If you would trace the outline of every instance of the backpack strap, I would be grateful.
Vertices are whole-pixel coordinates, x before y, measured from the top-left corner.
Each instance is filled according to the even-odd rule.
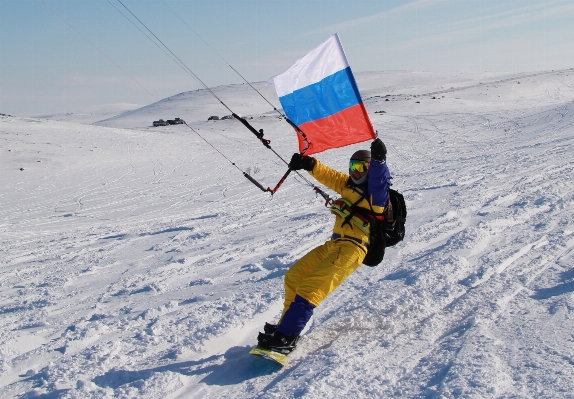
[[[357,205],[364,199],[366,194],[366,189],[365,192],[361,193],[361,197],[354,203],[350,206],[350,210],[351,208],[349,215],[346,217],[341,226],[343,227],[345,224],[349,224],[350,227],[353,228],[350,222],[357,211]],[[370,202],[367,200],[369,204],[370,207]]]
[[[351,221],[357,212],[364,219],[376,218],[383,217],[384,219],[384,213],[379,213],[375,212],[371,203],[368,199],[367,202],[369,206],[370,212],[364,208],[359,207],[358,204],[364,199],[366,199],[366,195],[367,190],[361,193],[361,197],[354,203],[350,207],[351,210],[349,215],[345,219],[341,226],[343,226],[348,223],[352,229]]]

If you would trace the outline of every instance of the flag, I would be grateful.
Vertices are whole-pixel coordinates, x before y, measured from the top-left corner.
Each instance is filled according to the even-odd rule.
[[[309,145],[304,154],[309,155],[318,153],[328,149],[340,147],[376,138],[375,132],[362,100],[355,80],[337,34],[334,34],[325,42],[297,61],[283,73],[273,78],[274,85],[285,114],[304,133],[305,137],[298,134],[300,152],[306,149],[305,136]]]

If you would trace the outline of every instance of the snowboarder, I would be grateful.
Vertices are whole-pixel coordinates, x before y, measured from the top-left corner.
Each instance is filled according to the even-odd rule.
[[[354,224],[350,217],[343,218],[345,202],[337,201],[339,209],[332,209],[337,216],[330,240],[309,252],[293,265],[286,274],[284,279],[285,289],[284,309],[277,325],[266,323],[263,333],[259,333],[258,340],[259,347],[282,353],[289,353],[294,349],[300,334],[311,317],[315,308],[363,263],[369,243],[369,234]],[[318,181],[340,194],[347,205],[352,204],[376,215],[381,218],[389,203],[389,187],[392,183],[390,173],[386,163],[386,148],[383,142],[377,138],[371,144],[371,151],[363,150],[356,151],[351,157],[348,174],[334,170],[312,157],[296,153],[292,156],[289,167],[294,170],[305,169]]]

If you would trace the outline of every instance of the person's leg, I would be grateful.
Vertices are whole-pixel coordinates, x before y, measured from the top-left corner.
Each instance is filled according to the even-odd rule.
[[[296,295],[298,285],[306,276],[312,272],[315,267],[328,254],[329,241],[306,254],[289,269],[284,278],[285,290],[284,308],[277,326],[266,323],[264,329],[264,333],[260,333],[258,337],[258,345],[264,348],[270,349],[282,353],[288,353],[294,349],[298,336],[281,334],[278,329],[288,309],[293,309],[298,308],[303,312],[309,311],[307,300],[301,302],[301,298]]]
[[[297,291],[297,286],[307,275],[311,273],[316,266],[327,255],[329,242],[315,248],[305,255],[288,270],[284,278],[284,285],[285,291],[284,306],[280,320],[293,302],[294,302]]]
[[[301,332],[313,314],[313,309],[317,306],[331,293],[351,274],[360,266],[365,256],[365,252],[358,246],[350,242],[339,240],[326,243],[327,254],[299,283],[296,288],[296,295],[279,323],[278,331],[287,336],[298,336]]]

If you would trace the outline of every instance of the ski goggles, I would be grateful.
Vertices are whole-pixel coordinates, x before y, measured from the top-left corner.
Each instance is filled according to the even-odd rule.
[[[369,170],[369,162],[357,160],[351,160],[349,166],[350,172],[357,171],[361,173],[365,172]]]

